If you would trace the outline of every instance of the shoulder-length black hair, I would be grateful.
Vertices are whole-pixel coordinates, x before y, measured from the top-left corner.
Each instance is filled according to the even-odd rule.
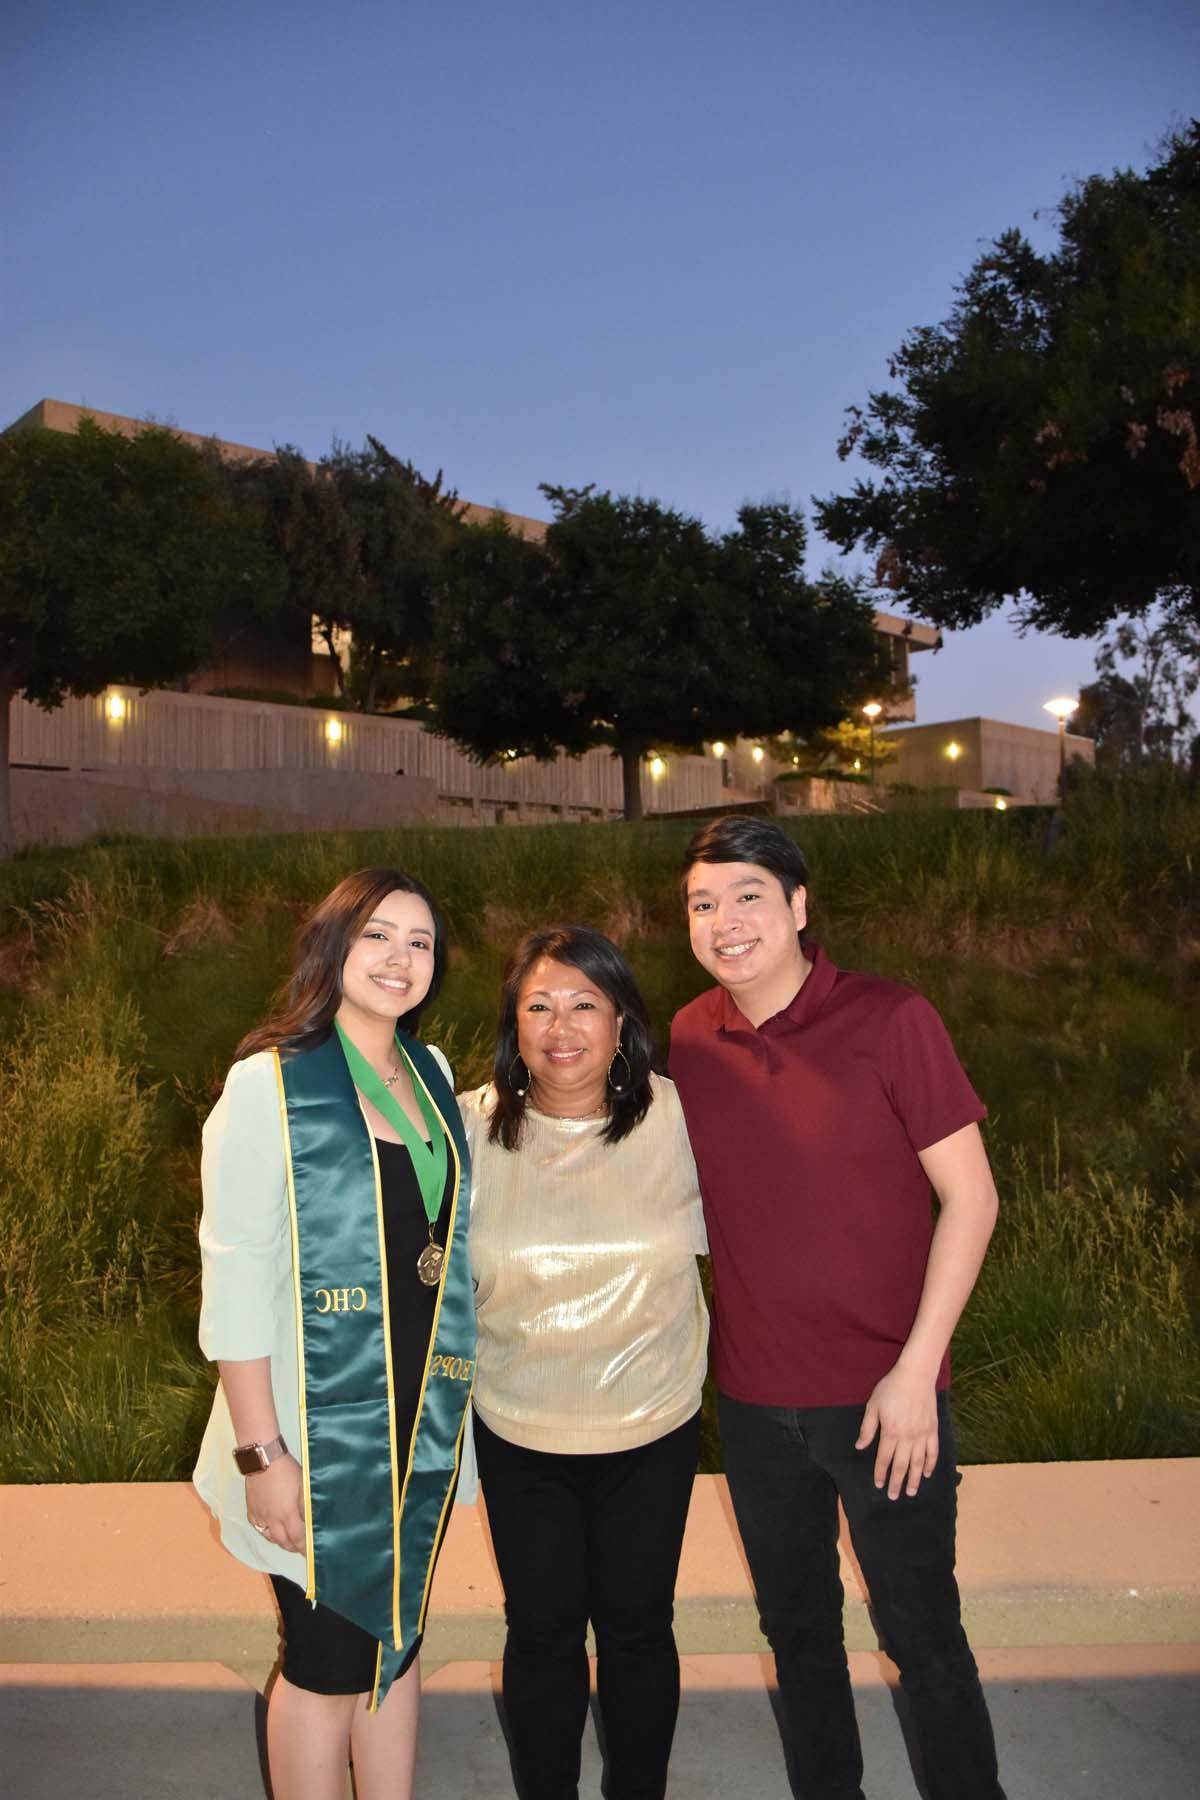
[[[624,1137],[644,1119],[653,1097],[650,1079],[653,1055],[653,1040],[647,1010],[631,967],[614,943],[600,932],[583,925],[555,924],[530,931],[511,952],[504,971],[493,1076],[497,1100],[489,1126],[489,1139],[512,1151],[518,1147],[525,1115],[525,1096],[517,1091],[509,1075],[518,1056],[517,1009],[519,990],[532,967],[540,958],[548,958],[576,969],[611,1001],[622,1020],[619,1046],[629,1065],[629,1081],[619,1093],[609,1087],[609,1117],[601,1140],[612,1145]]]
[[[360,932],[388,894],[397,890],[417,896],[428,906],[434,926],[433,975],[428,992],[418,1004],[400,1016],[405,1031],[416,1032],[422,1014],[437,996],[446,968],[446,939],[443,919],[431,894],[418,879],[396,868],[372,868],[349,874],[316,906],[303,923],[297,936],[294,971],[286,990],[275,1010],[245,1036],[235,1051],[235,1062],[267,1048],[301,1051],[314,1048],[327,1037],[342,997],[342,972],[348,954]]]

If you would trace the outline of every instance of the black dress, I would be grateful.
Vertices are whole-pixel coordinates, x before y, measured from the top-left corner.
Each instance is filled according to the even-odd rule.
[[[421,1282],[416,1271],[417,1259],[429,1241],[428,1221],[411,1158],[404,1145],[376,1138],[381,1188],[397,1440],[402,1467],[415,1422],[423,1374],[428,1355],[438,1290]],[[378,1641],[362,1628],[318,1602],[315,1607],[306,1601],[302,1588],[286,1577],[271,1575],[283,1625],[282,1673],[291,1685],[313,1692],[334,1695],[369,1693],[374,1687]],[[446,1185],[434,1234],[439,1243],[445,1244],[454,1179],[454,1157],[448,1153]],[[412,1647],[400,1673],[406,1670],[419,1649],[419,1640]]]

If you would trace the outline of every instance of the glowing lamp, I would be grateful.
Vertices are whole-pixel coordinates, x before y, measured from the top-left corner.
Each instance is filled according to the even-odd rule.
[[[324,734],[328,744],[332,746],[338,746],[344,739],[344,727],[341,721],[335,717],[330,717],[325,720]]]
[[[119,724],[127,717],[128,703],[122,695],[115,693],[111,693],[105,698],[104,709],[105,715],[110,722]]]

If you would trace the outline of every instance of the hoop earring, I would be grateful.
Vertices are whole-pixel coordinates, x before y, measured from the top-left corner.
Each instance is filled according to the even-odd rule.
[[[632,1080],[632,1071],[628,1059],[619,1043],[609,1064],[607,1080],[615,1093],[620,1094],[629,1086]],[[613,1073],[613,1066],[619,1056],[625,1066],[625,1081],[616,1080]]]
[[[528,1090],[529,1077],[527,1068],[524,1064],[519,1052],[512,1060],[507,1071],[507,1077],[509,1084],[520,1098],[524,1098]],[[519,1062],[524,1072],[524,1085],[520,1085],[514,1076],[513,1070]]]

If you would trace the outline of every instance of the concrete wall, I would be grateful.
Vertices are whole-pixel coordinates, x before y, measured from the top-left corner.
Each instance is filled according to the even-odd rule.
[[[981,718],[966,718],[886,732],[887,740],[897,746],[898,754],[887,770],[887,779],[926,788],[954,786],[978,791],[996,787],[1006,787],[1014,796],[1047,803],[1058,797],[1059,742],[1057,730],[1043,730]],[[1094,763],[1093,740],[1067,733],[1066,746],[1068,760],[1077,755],[1090,765]],[[960,746],[961,754],[954,760],[945,753],[952,742]]]
[[[41,844],[79,844],[100,833],[145,834],[174,837],[280,831],[390,828],[438,821],[440,813],[435,783],[418,777],[275,770],[217,772],[134,769],[80,772],[18,769],[11,772],[14,831],[18,848]]]
[[[21,700],[12,705],[12,755],[18,843],[77,842],[97,831],[190,833],[208,830],[311,829],[435,820],[447,824],[605,820],[622,815],[621,767],[607,749],[543,764],[527,758],[485,768],[416,723],[318,709],[122,687],[101,696],[69,700],[50,714]],[[721,764],[710,756],[668,756],[659,778],[643,769],[643,802],[648,813],[716,807],[761,795],[771,772],[753,765],[748,747],[736,747],[736,761],[755,773],[754,793],[723,784]],[[413,781],[411,807],[399,799],[404,781]],[[112,700],[121,701],[120,717],[109,716]],[[342,734],[335,742],[327,734],[332,724]]]

